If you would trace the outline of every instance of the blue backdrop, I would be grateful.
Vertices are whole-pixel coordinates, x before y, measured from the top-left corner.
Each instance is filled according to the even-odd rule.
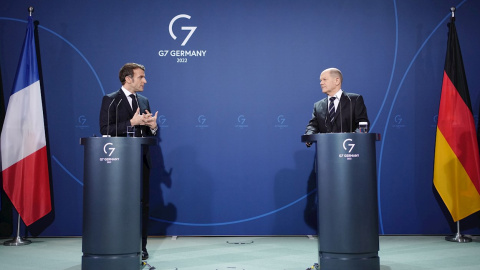
[[[471,0],[407,0],[403,1],[367,0],[362,1],[282,0],[242,1],[209,0],[83,1],[44,1],[6,0],[0,7],[0,62],[6,101],[9,97],[25,32],[28,5],[35,6],[34,19],[39,21],[40,46],[51,158],[54,212],[32,229],[37,235],[50,236],[82,235],[83,148],[78,138],[99,135],[98,119],[102,95],[119,90],[118,71],[125,62],[137,62],[146,65],[147,83],[144,93],[149,99],[152,109],[159,112],[160,143],[151,150],[155,166],[151,179],[151,234],[162,235],[283,235],[315,234],[315,185],[313,175],[314,150],[301,143],[300,138],[310,117],[314,102],[324,97],[319,86],[319,74],[324,68],[337,67],[344,73],[343,90],[363,94],[367,106],[372,131],[383,135],[377,147],[380,229],[382,234],[448,234],[455,230],[452,220],[435,191],[432,182],[436,124],[446,50],[447,28],[450,6],[457,6],[457,26],[475,118],[480,104],[480,27],[480,2]],[[461,223],[465,233],[479,233],[479,215],[473,215]]]

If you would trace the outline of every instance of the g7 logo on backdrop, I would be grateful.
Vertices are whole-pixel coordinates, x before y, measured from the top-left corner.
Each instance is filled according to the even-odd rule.
[[[396,115],[394,119],[395,123],[399,125],[403,120],[401,116],[402,115]]]
[[[206,123],[207,119],[205,115],[199,115],[197,119],[199,124],[195,126],[198,128],[208,128],[208,125]]]
[[[198,118],[198,122],[202,125],[204,125],[206,120],[206,117],[204,115],[200,115]]]
[[[184,18],[189,19],[192,17],[189,15],[185,14],[181,14],[176,16],[170,21],[169,28],[169,32],[172,38],[175,40],[177,39],[176,35],[173,32],[173,25],[177,19]],[[190,31],[181,45],[181,46],[185,46],[188,41],[191,37],[197,28],[196,26],[182,26],[181,29],[184,30]]]
[[[239,115],[237,119],[238,123],[240,123],[242,126],[244,124],[246,119],[244,115],[240,115],[240,117]]]
[[[82,116],[79,116],[78,121],[81,125],[82,126],[84,126],[86,121],[86,117],[84,115],[80,115]]]
[[[90,126],[86,125],[87,119],[85,116],[86,115],[80,115],[78,118],[78,125],[74,126],[77,128],[84,129],[89,127]]]
[[[158,118],[158,120],[160,123],[160,125],[164,125],[167,120],[165,116],[164,115],[160,115]]]
[[[246,123],[245,125],[246,119],[247,118],[243,115],[239,115],[237,118],[237,124],[234,126],[237,128],[243,129],[244,128],[248,128],[248,126]]]

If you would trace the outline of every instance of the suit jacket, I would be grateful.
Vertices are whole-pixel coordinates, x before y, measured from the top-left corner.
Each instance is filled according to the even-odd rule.
[[[328,97],[325,98],[315,103],[313,110],[312,117],[307,126],[305,134],[326,133],[354,132],[358,127],[359,122],[369,122],[366,107],[362,96],[358,94],[343,92],[340,98],[339,105],[336,110],[336,115],[333,124],[330,124],[328,110]]]
[[[130,126],[130,119],[133,117],[134,113],[123,91],[121,89],[103,97],[100,113],[100,131],[102,135],[107,135],[125,137],[127,136],[127,126]],[[147,98],[137,93],[138,105],[140,109],[140,113],[143,114],[147,110],[151,112]],[[140,137],[152,136],[153,134],[148,126],[135,126],[135,136]]]

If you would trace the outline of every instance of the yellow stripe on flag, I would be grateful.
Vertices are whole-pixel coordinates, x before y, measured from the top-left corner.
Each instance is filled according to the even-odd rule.
[[[463,166],[439,129],[437,128],[434,168],[434,184],[437,190],[451,214],[455,222],[464,218],[475,212],[480,211],[480,195],[468,175]]]

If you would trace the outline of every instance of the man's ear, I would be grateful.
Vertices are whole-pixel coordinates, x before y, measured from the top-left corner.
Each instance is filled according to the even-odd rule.
[[[337,77],[335,79],[335,84],[338,85],[340,84],[340,79],[341,78]]]

